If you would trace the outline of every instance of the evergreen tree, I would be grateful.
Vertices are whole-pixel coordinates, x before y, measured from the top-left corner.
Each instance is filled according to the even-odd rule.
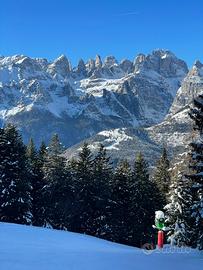
[[[44,177],[42,169],[44,163],[44,159],[42,155],[41,154],[42,149],[40,148],[39,154],[36,149],[32,138],[31,138],[28,145],[27,144],[26,155],[28,163],[29,172],[29,176],[31,183],[32,189],[31,193],[32,201],[32,224],[36,226],[44,226],[45,221],[44,212],[44,207],[43,188],[45,184],[43,177]]]
[[[18,223],[23,224],[30,224],[31,220],[31,198],[30,194],[31,188],[27,169],[27,165],[25,153],[25,147],[22,141],[21,137],[14,126],[8,125],[5,129],[1,129],[0,136],[0,154],[1,152],[0,161],[0,219],[1,221]]]
[[[93,161],[93,192],[92,197],[94,210],[93,213],[91,227],[91,234],[97,236],[105,238],[111,233],[110,225],[111,213],[110,209],[112,204],[111,201],[111,191],[112,169],[112,164],[110,161],[110,157],[107,156],[106,149],[101,144],[99,150]]]
[[[169,189],[170,183],[170,174],[169,170],[170,166],[169,160],[167,156],[167,152],[165,147],[164,146],[162,154],[159,160],[158,160],[154,175],[154,180],[161,193],[163,194],[163,198],[166,200]]]
[[[61,155],[63,150],[62,145],[59,140],[58,135],[55,134],[52,138],[50,143],[48,147],[48,152],[44,161],[43,170],[45,185],[43,189],[43,193],[45,202],[45,206],[46,226],[51,226],[58,229],[69,229],[69,210],[71,203],[71,177],[66,167],[66,162],[65,158]],[[43,155],[44,147],[41,146],[40,155]]]
[[[167,226],[170,230],[167,235],[169,242],[174,245],[180,246],[191,245],[192,225],[191,213],[190,211],[192,203],[191,185],[191,181],[182,175],[181,171],[185,169],[185,163],[180,163],[182,164],[177,165],[175,169],[176,173],[174,172],[169,190],[169,194],[168,203],[164,208],[166,211],[166,218],[167,216],[166,222]]]
[[[172,244],[179,246],[191,245],[192,241],[191,237],[193,228],[192,227],[192,223],[193,221],[191,217],[191,211],[190,211],[192,203],[192,197],[191,188],[192,184],[191,180],[185,177],[182,172],[184,171],[186,175],[188,165],[189,161],[188,159],[188,155],[181,156],[181,162],[174,160],[173,168],[171,172],[171,184],[169,189],[168,200],[168,204],[164,208],[166,211],[166,226],[171,230],[167,233],[168,241]]]
[[[153,236],[152,227],[154,220],[154,214],[156,209],[157,211],[160,204],[160,193],[155,183],[152,182],[149,178],[148,170],[148,166],[142,154],[143,153],[139,153],[136,158],[134,168],[132,180],[131,191],[131,208],[129,212],[131,217],[130,219],[131,223],[131,241],[133,245],[140,246],[148,242],[153,241]]]
[[[41,167],[42,166],[46,157],[47,153],[47,148],[45,143],[43,142],[45,141],[42,141],[39,149],[38,154],[39,162],[41,163]]]
[[[123,160],[118,166],[115,171],[113,181],[112,199],[114,203],[112,206],[112,221],[111,219],[112,227],[112,240],[116,241],[117,242],[125,244],[129,243],[129,220],[130,198],[130,187],[131,177],[132,173],[130,165],[127,161],[128,160]]]
[[[194,108],[190,110],[189,116],[193,119],[194,123],[194,129],[199,133],[199,138],[195,141],[190,144],[191,148],[190,157],[191,155],[190,170],[190,174],[185,175],[192,183],[192,188],[191,188],[193,204],[191,208],[191,214],[194,219],[194,223],[193,228],[196,228],[193,232],[193,237],[194,241],[193,246],[198,246],[199,249],[203,249],[203,95],[201,95],[194,100]]]
[[[54,134],[52,137],[48,147],[47,147],[49,155],[52,156],[58,156],[63,153],[64,148],[61,142],[60,141],[58,134]],[[45,149],[44,148],[44,143],[42,142],[41,146],[41,150]]]
[[[74,202],[72,210],[73,211],[71,229],[76,232],[91,234],[92,232],[92,219],[94,212],[94,204],[95,200],[93,197],[95,186],[94,188],[93,173],[93,158],[90,150],[87,143],[85,143],[80,151],[78,160],[75,160],[75,162],[72,162],[72,173],[74,181],[74,185],[75,195]]]

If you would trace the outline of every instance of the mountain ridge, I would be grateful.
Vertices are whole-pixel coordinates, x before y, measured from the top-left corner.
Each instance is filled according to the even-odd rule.
[[[181,101],[176,94],[182,82],[188,87],[193,80],[200,78],[201,63],[197,62],[189,74],[187,64],[168,50],[154,50],[150,55],[139,54],[133,62],[126,59],[118,62],[114,56],[108,56],[103,61],[98,54],[95,59],[90,59],[86,63],[81,59],[76,67],[72,67],[68,58],[63,54],[52,62],[42,58],[32,58],[21,55],[9,57],[0,57],[0,122],[2,126],[8,123],[14,123],[20,130],[26,143],[32,136],[38,146],[43,139],[47,143],[53,133],[58,133],[64,145],[70,147],[99,134],[105,138],[108,130],[115,130],[116,135],[111,134],[114,138],[129,138],[128,134],[124,135],[126,130],[133,134],[133,138],[143,141],[138,130],[143,130],[145,140],[153,141],[150,136],[156,128],[151,131],[150,128],[168,120],[171,113],[170,108],[180,107],[184,99],[181,94]],[[177,105],[172,105],[175,99]],[[200,92],[195,85],[196,92]],[[188,75],[190,79],[186,80]]]
[[[203,92],[203,66],[200,61],[196,62],[183,80],[181,86],[177,92],[168,114],[165,116],[164,120],[157,124],[149,127],[145,127],[138,129],[131,130],[127,128],[121,132],[123,138],[128,138],[124,136],[128,135],[129,139],[120,139],[116,149],[110,150],[114,160],[124,159],[125,158],[131,161],[131,157],[140,151],[144,153],[147,160],[151,166],[154,166],[160,155],[161,149],[164,144],[168,149],[169,155],[171,159],[174,158],[174,162],[178,162],[185,155],[188,150],[189,143],[197,136],[192,129],[192,121],[189,116],[188,113],[194,98]],[[113,138],[114,136],[107,135],[115,133],[118,134],[121,130],[110,130],[103,133],[104,137],[100,137],[101,133],[96,134],[96,135],[88,140],[87,141],[90,145],[93,152],[97,150],[100,143],[104,144],[108,150],[114,142]],[[65,154],[67,156],[75,157],[81,148],[81,143],[67,150]]]

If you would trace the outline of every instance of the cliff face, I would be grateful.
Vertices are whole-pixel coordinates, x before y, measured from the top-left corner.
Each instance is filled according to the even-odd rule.
[[[86,64],[81,58],[77,67],[72,68],[69,60],[63,55],[51,63],[44,59],[34,59],[21,55],[9,57],[0,57],[0,118],[1,126],[11,121],[21,130],[25,143],[32,136],[38,145],[42,139],[47,143],[53,133],[58,133],[64,145],[68,147],[100,132],[111,129],[134,128],[150,126],[161,122],[167,114],[182,80],[188,72],[186,64],[169,51],[157,50],[148,55],[138,55],[134,62],[124,59],[119,63],[114,56],[107,56],[103,63],[98,55],[95,60],[91,58]]]
[[[94,152],[98,147],[99,143],[103,143],[116,161],[126,158],[130,161],[138,151],[142,151],[150,164],[153,166],[160,154],[161,147],[164,145],[168,148],[171,158],[175,157],[175,162],[179,162],[188,150],[188,145],[197,135],[192,130],[192,122],[188,114],[189,110],[194,98],[200,94],[203,94],[203,66],[198,60],[183,80],[181,86],[178,90],[170,109],[164,120],[157,124],[149,127],[128,128],[122,129],[114,129],[98,133],[97,135],[89,139],[90,145]],[[80,148],[81,144],[66,150],[66,156],[75,156]]]

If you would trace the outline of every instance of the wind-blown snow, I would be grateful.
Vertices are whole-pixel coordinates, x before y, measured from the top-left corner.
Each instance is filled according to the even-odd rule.
[[[203,253],[198,251],[187,249],[183,250],[179,249],[169,249],[168,247],[161,252],[156,250],[149,254],[145,254],[144,250],[117,244],[84,235],[67,232],[12,224],[0,223],[0,237],[1,241],[0,250],[0,269],[3,270],[87,270],[149,270],[177,270],[200,270],[203,266]]]

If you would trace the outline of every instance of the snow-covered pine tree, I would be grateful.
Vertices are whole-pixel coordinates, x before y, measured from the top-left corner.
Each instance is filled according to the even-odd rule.
[[[160,193],[156,185],[149,179],[148,166],[146,162],[142,153],[139,153],[136,158],[134,166],[131,188],[131,208],[129,212],[131,224],[131,231],[132,235],[131,240],[133,245],[139,246],[153,240],[152,237],[152,225],[154,221],[154,213],[156,209],[157,211],[159,206],[160,200]]]
[[[75,192],[74,202],[72,206],[72,215],[71,230],[77,232],[91,234],[91,226],[92,218],[94,210],[94,205],[95,201],[92,197],[95,188],[93,178],[93,157],[87,143],[84,143],[82,149],[79,153],[79,156],[77,160],[72,161],[71,166],[72,174],[74,182],[74,194]]]
[[[194,241],[194,246],[196,245],[199,249],[203,249],[203,94],[194,99],[194,108],[191,109],[189,115],[193,119],[194,123],[194,130],[198,131],[199,136],[198,139],[190,144],[191,148],[191,161],[190,165],[191,173],[185,176],[192,181],[192,186],[193,204],[191,210],[192,216],[195,220],[194,228],[195,228],[193,237]]]
[[[129,229],[129,220],[130,198],[130,186],[131,182],[132,172],[130,165],[127,160],[123,160],[117,167],[115,170],[112,185],[112,199],[114,203],[113,202],[112,209],[112,217],[111,221],[112,229],[112,240],[116,241],[117,242],[125,244],[129,244],[130,240],[130,233],[131,233]]]
[[[0,221],[12,222],[22,224],[31,224],[31,198],[30,194],[31,190],[30,180],[28,174],[26,158],[25,153],[25,147],[20,136],[15,127],[9,124],[5,129],[1,129],[0,134],[0,196]]]
[[[167,234],[168,240],[172,245],[183,246],[187,246],[191,245],[191,239],[193,227],[192,226],[193,221],[191,217],[191,211],[190,211],[192,203],[191,184],[191,180],[182,175],[182,171],[185,170],[185,162],[178,164],[173,171],[173,175],[171,178],[171,184],[169,188],[168,200],[168,204],[164,208],[166,211],[166,226],[170,229]]]
[[[71,205],[71,177],[66,168],[66,162],[65,157],[61,156],[63,149],[62,145],[57,134],[54,134],[49,145],[43,166],[43,172],[45,184],[43,191],[45,210],[46,226],[50,226],[54,228],[61,229],[69,229],[69,209]],[[41,152],[43,150],[41,147]]]
[[[38,155],[39,161],[41,164],[42,165],[43,165],[45,158],[47,154],[47,148],[45,143],[43,142],[45,141],[42,141],[40,147],[39,148]]]
[[[170,166],[169,160],[167,154],[166,148],[164,146],[163,148],[162,154],[161,156],[157,163],[154,175],[154,181],[162,194],[163,194],[162,197],[165,198],[165,202],[166,200],[169,189],[170,183],[170,174],[169,170]]]
[[[112,164],[110,161],[110,157],[107,156],[106,150],[103,145],[100,145],[98,152],[93,160],[93,192],[92,197],[94,208],[93,214],[91,218],[92,218],[91,227],[91,233],[96,236],[104,238],[111,234],[111,229],[109,225],[111,217],[111,207],[112,203],[111,196],[111,186],[113,173],[112,168]]]
[[[44,163],[43,159],[43,155],[41,155],[42,151],[41,146],[39,152],[39,154],[36,149],[32,138],[31,138],[28,145],[27,146],[26,151],[26,155],[28,164],[29,174],[29,178],[31,182],[32,190],[31,189],[32,205],[32,224],[36,226],[45,226],[44,207],[43,188],[45,184],[44,179],[44,177],[42,169]]]

